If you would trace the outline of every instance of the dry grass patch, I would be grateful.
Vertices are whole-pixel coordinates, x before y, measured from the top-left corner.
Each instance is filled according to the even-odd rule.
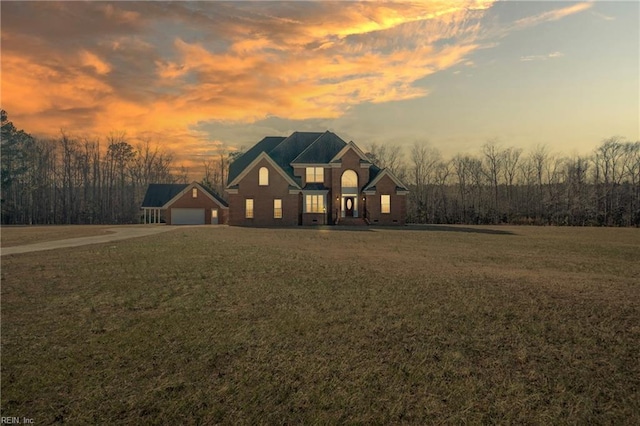
[[[313,229],[259,229],[207,227],[182,229],[146,238],[110,244],[2,257],[2,415],[31,416],[39,422],[106,423],[268,424],[273,423],[640,423],[640,320],[640,229],[498,228],[505,233],[486,233],[492,228],[435,227],[395,230],[344,231]]]
[[[1,247],[8,247],[73,238],[102,235],[112,233],[109,229],[114,227],[111,225],[66,225],[44,226],[11,226],[3,225],[0,231],[1,243]]]

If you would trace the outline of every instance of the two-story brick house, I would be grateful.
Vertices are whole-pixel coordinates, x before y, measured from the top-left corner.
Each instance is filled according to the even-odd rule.
[[[347,143],[329,131],[323,133],[307,132],[295,132],[287,137],[266,137],[233,162],[229,170],[227,190],[229,206],[229,224],[248,226],[277,226],[353,224],[403,225],[405,221],[407,187],[389,170],[380,168],[373,164],[354,142]]]

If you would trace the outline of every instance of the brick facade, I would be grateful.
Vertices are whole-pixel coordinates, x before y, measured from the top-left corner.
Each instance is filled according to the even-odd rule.
[[[289,194],[290,183],[267,160],[262,159],[247,173],[239,183],[237,194],[229,194],[229,224],[241,226],[295,226],[299,224],[300,194]],[[269,172],[269,181],[267,186],[259,186],[259,171],[261,167],[266,167]],[[282,199],[282,218],[274,218],[274,199]],[[254,218],[246,218],[246,199],[253,199]]]
[[[371,224],[390,225],[404,225],[406,213],[406,190],[397,180],[373,166],[352,142],[329,140],[330,132],[324,134],[296,133],[288,138],[265,138],[256,147],[266,146],[261,153],[257,148],[242,159],[241,165],[231,174],[228,190],[229,212],[228,224],[243,226],[261,226],[332,225],[338,223],[352,211],[345,208],[345,201],[353,201],[353,218],[367,219]],[[324,212],[306,213],[306,195],[324,196]],[[357,187],[354,192],[342,189],[342,176],[348,170],[352,170],[358,177]],[[313,167],[323,167],[324,182],[306,182],[306,166]],[[390,213],[381,213],[380,197],[383,193],[390,196]],[[267,168],[269,175],[268,185],[258,185],[261,167]],[[282,218],[274,218],[274,199],[282,199]],[[246,199],[253,199],[253,218],[247,218]],[[321,143],[323,136],[332,150],[324,152]],[[312,147],[313,155],[302,153],[306,147]],[[316,144],[310,138],[308,143],[302,143],[305,137],[318,138]],[[368,189],[368,185],[375,186],[375,195]],[[292,161],[300,154],[301,162]],[[293,170],[285,166],[295,164]],[[403,188],[398,195],[397,187]],[[301,150],[296,153],[292,150]]]
[[[371,225],[404,225],[406,216],[406,195],[396,195],[396,183],[388,176],[384,176],[376,183],[376,191],[374,195],[366,195],[367,217]],[[390,195],[390,213],[381,213],[381,195]]]
[[[171,217],[171,211],[175,208],[205,208],[205,224],[211,224],[212,213],[210,212],[214,209],[218,209],[218,224],[226,224],[228,219],[228,209],[218,204],[200,190],[198,189],[197,197],[193,199],[191,187],[184,194],[167,208],[165,215],[166,223],[168,224],[172,224]]]
[[[363,197],[361,192],[364,187],[369,181],[369,167],[361,167],[361,158],[354,150],[350,149],[342,156],[339,167],[332,167],[331,189],[333,188],[331,200],[332,204],[332,215],[333,221],[342,216],[342,177],[345,171],[352,170],[358,175],[358,192],[353,196],[356,198],[357,214],[358,217],[363,217]]]

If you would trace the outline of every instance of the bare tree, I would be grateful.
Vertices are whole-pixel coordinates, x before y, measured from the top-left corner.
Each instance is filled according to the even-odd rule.
[[[513,214],[515,207],[513,189],[514,183],[518,170],[518,165],[520,157],[522,153],[522,149],[510,147],[503,152],[503,157],[504,165],[503,169],[504,177],[507,187],[507,200],[508,212],[510,216]]]
[[[436,221],[442,223],[450,223],[452,219],[449,214],[449,206],[448,187],[450,178],[452,171],[452,161],[441,161],[437,163],[434,172],[434,182],[437,189],[435,194],[434,211],[434,216]]]
[[[440,152],[436,149],[431,147],[427,144],[423,144],[416,142],[413,146],[411,152],[411,163],[409,171],[409,175],[413,185],[412,198],[416,211],[416,219],[420,222],[429,222],[431,186],[433,179],[433,173],[436,166],[441,158]]]
[[[594,156],[595,176],[595,182],[597,189],[598,207],[602,223],[606,225],[619,224],[621,218],[617,215],[618,202],[617,189],[624,175],[626,158],[624,145],[620,137],[616,136],[604,140],[602,144],[597,148]],[[616,213],[615,217],[611,216]]]
[[[493,221],[497,223],[497,216],[500,209],[499,200],[499,181],[505,160],[505,153],[500,148],[496,139],[493,139],[483,145],[482,150],[485,162],[485,168],[484,168],[487,178],[491,183],[493,190]]]
[[[626,150],[627,160],[625,164],[626,172],[630,183],[629,196],[629,224],[640,226],[640,141],[633,143],[628,143],[626,146]]]
[[[394,145],[373,143],[369,146],[369,150],[366,154],[373,163],[382,168],[388,168],[395,175],[402,180],[406,177],[406,166],[403,159],[403,154],[400,146]]]

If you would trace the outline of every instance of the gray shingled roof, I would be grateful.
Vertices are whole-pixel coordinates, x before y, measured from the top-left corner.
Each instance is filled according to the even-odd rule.
[[[301,183],[300,178],[293,175],[293,169],[291,166],[291,162],[302,152],[306,149],[324,133],[310,132],[295,132],[285,139],[276,147],[267,154],[293,179],[299,184]]]
[[[379,167],[374,164],[372,164],[369,168],[369,180],[365,186],[362,188],[366,188],[375,178],[381,170]]]
[[[188,184],[150,184],[147,190],[141,207],[154,207],[158,208],[163,206],[163,205],[174,197],[188,186]]]
[[[284,137],[265,137],[259,142],[229,165],[228,183],[232,182],[258,155],[263,152],[269,152],[275,148],[279,144],[287,138]]]
[[[370,187],[369,186],[378,175],[385,169],[381,169],[375,165],[372,164],[369,169],[370,171],[370,177],[369,181],[364,187],[365,190],[375,190],[376,186]],[[398,190],[406,190],[408,189],[404,186],[396,186],[397,191]]]
[[[230,183],[252,162],[263,152],[267,153],[293,180],[299,184],[301,183],[300,178],[293,176],[293,169],[290,164],[292,160],[308,147],[324,133],[317,132],[295,132],[288,137],[266,137],[237,159],[230,165],[227,183]]]
[[[145,196],[141,206],[142,208],[151,207],[160,208],[186,188],[192,184],[150,184],[145,194]],[[214,191],[207,187],[200,185],[201,187],[221,204],[226,207],[228,207],[228,203],[223,199]]]
[[[301,189],[306,190],[327,190],[328,188],[323,185],[325,184],[321,183],[308,183]]]
[[[295,158],[291,161],[292,163],[313,164],[323,164],[327,163],[347,145],[340,137],[331,132],[327,131],[318,138]]]

